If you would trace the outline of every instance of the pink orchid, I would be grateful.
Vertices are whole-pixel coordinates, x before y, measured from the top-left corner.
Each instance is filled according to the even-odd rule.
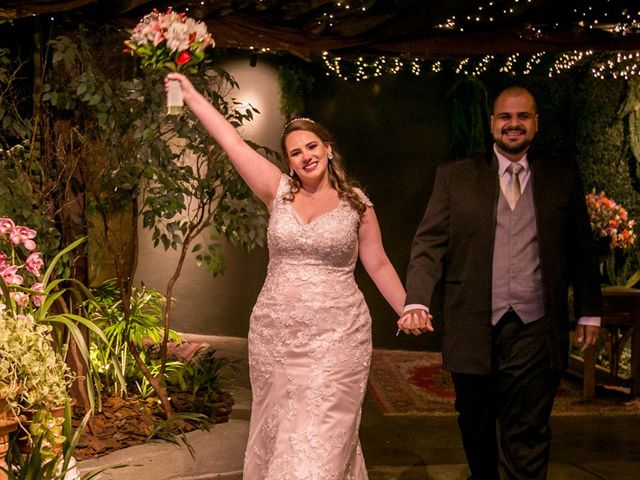
[[[12,219],[7,217],[1,217],[0,220],[0,235],[3,235],[12,230],[16,227]]]
[[[36,307],[40,306],[45,297],[44,295],[40,295],[34,294],[30,297],[33,303]],[[33,290],[34,290],[42,292],[44,291],[44,285],[41,283],[36,283],[31,286],[32,291]]]
[[[24,307],[26,307],[29,303],[29,296],[27,293],[23,292],[10,292],[10,297],[13,299],[17,306]]]
[[[33,274],[36,278],[40,278],[40,269],[43,267],[44,263],[40,252],[32,252],[27,258],[24,265],[27,270]]]
[[[17,274],[18,267],[13,265],[6,265],[0,269],[0,274],[7,285],[13,284],[16,285],[21,285],[24,280],[22,276]]]
[[[10,241],[15,245],[19,245],[21,242],[27,250],[34,250],[36,246],[32,239],[36,237],[37,232],[25,226],[18,226],[10,231]]]

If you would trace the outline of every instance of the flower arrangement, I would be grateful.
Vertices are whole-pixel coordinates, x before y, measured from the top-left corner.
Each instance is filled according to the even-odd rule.
[[[142,66],[160,70],[192,72],[192,68],[204,59],[204,51],[207,46],[215,46],[214,41],[203,22],[193,20],[182,13],[178,13],[169,8],[165,13],[161,13],[156,9],[144,17],[133,30],[130,39],[125,42],[125,51],[142,58]]]
[[[56,452],[65,439],[62,433],[62,420],[52,413],[54,408],[65,405],[69,398],[68,391],[74,379],[73,375],[61,355],[55,351],[51,343],[51,326],[37,323],[31,315],[17,314],[6,308],[5,304],[0,304],[0,396],[6,404],[6,409],[22,425],[18,436],[25,445],[33,445],[34,438],[41,437],[38,450],[41,457],[51,459],[57,456]]]
[[[189,73],[195,73],[195,66],[203,60],[206,47],[215,45],[213,38],[208,32],[205,24],[188,17],[183,13],[178,13],[169,8],[165,13],[161,13],[156,9],[142,18],[138,25],[133,29],[129,39],[125,41],[125,52],[142,58],[142,67],[160,70]],[[170,84],[167,101],[169,113],[179,113],[182,108],[182,99],[179,89],[179,83],[175,81]]]
[[[606,240],[610,249],[618,248],[624,250],[628,248],[634,244],[636,240],[636,234],[634,231],[635,220],[629,220],[627,211],[613,200],[607,197],[603,191],[596,195],[595,191],[586,195],[586,201],[592,229],[597,242],[602,239]]]

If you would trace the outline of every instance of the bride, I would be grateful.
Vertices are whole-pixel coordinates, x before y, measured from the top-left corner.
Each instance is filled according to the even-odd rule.
[[[354,278],[354,269],[358,257],[381,293],[399,316],[403,311],[405,291],[383,248],[379,226],[371,201],[347,177],[326,129],[311,119],[297,118],[287,123],[282,131],[281,147],[288,166],[288,175],[244,142],[234,128],[193,86],[185,76],[172,72],[166,77],[165,89],[171,79],[180,82],[184,102],[227,154],[231,162],[256,196],[266,205],[270,213],[268,229],[269,264],[266,279],[252,312],[248,340],[250,374],[253,398],[249,437],[245,455],[244,478],[248,480],[363,480],[368,478],[358,436],[362,403],[366,388],[371,356],[371,320],[367,306]],[[397,326],[406,333],[421,333],[416,326],[405,320]]]

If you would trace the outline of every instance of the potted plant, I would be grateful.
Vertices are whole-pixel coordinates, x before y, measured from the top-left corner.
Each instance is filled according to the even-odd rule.
[[[51,343],[51,325],[36,323],[30,314],[16,314],[0,303],[0,378],[4,379],[0,387],[0,395],[7,403],[6,411],[21,423],[21,434],[30,444],[32,435],[42,436],[42,455],[54,456],[59,445],[64,441],[62,434],[62,420],[54,414],[53,410],[57,407],[64,406],[68,398],[68,390],[74,378],[60,353],[56,352]]]
[[[10,434],[15,431],[18,425],[17,419],[8,410],[8,404],[2,397],[2,393],[0,393],[0,480],[6,480],[6,475],[2,469],[2,468],[6,468],[7,465],[5,460],[9,447]],[[8,385],[0,380],[0,392],[2,392]]]
[[[17,225],[8,217],[1,217],[0,225],[0,396],[5,402],[4,412],[10,419],[19,421],[19,435],[25,448],[33,445],[33,438],[41,437],[41,452],[46,457],[54,457],[63,440],[61,414],[55,414],[54,409],[65,406],[73,377],[65,361],[65,344],[58,342],[56,350],[50,320],[56,316],[48,312],[57,293],[51,290],[58,283],[54,281],[47,285],[52,267],[41,273],[44,263],[34,240],[36,232],[28,227]]]
[[[63,421],[61,426],[64,440],[60,446],[60,454],[52,458],[42,455],[43,445],[46,440],[44,435],[38,434],[34,436],[34,448],[32,452],[25,454],[14,437],[6,457],[6,466],[0,466],[0,475],[5,475],[3,479],[12,480],[91,480],[107,469],[120,467],[124,465],[108,465],[86,472],[81,475],[77,467],[73,454],[92,412],[87,412],[74,431],[72,423],[72,410],[70,402],[65,403]]]

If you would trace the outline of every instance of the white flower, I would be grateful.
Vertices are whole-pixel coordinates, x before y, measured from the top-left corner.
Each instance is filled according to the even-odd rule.
[[[180,52],[189,49],[189,34],[190,36],[189,26],[185,23],[174,22],[169,27],[166,34],[167,42],[167,47],[174,52]]]

